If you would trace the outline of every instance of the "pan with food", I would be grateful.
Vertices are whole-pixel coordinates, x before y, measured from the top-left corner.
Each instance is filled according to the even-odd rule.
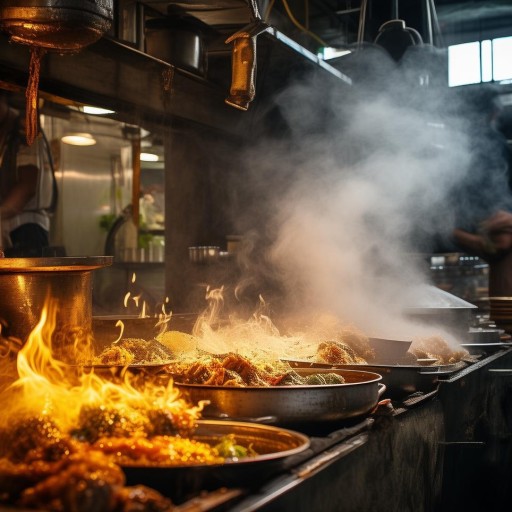
[[[275,426],[244,422],[220,420],[199,420],[193,436],[193,441],[210,445],[224,456],[224,461],[217,463],[205,464],[167,465],[151,465],[136,463],[122,465],[128,485],[148,485],[168,496],[178,503],[195,495],[199,492],[223,488],[246,488],[272,476],[282,470],[288,458],[297,455],[306,455],[310,444],[309,437],[299,432]],[[238,449],[243,451],[242,455],[237,454]],[[230,440],[236,439],[236,444]]]
[[[317,370],[321,368],[327,371],[335,369],[358,370],[378,373],[382,378],[382,382],[386,387],[386,396],[392,399],[402,399],[409,395],[418,392],[428,393],[435,390],[441,379],[451,376],[454,372],[463,368],[466,364],[462,362],[457,364],[437,365],[433,364],[431,359],[427,364],[420,364],[420,359],[417,364],[395,364],[387,365],[385,364],[327,365],[323,363],[301,360],[287,360],[288,363],[297,370],[307,368],[311,370]]]
[[[239,386],[216,384],[199,384],[180,382],[180,375],[174,375],[174,384],[193,404],[203,400],[208,403],[203,410],[203,417],[208,418],[249,419],[253,421],[263,421],[280,425],[300,425],[316,423],[343,422],[361,418],[369,414],[376,406],[385,389],[380,375],[369,371],[338,369],[306,369],[300,368],[287,373],[286,379],[297,379],[293,381],[281,379],[280,384],[270,385],[264,383]]]

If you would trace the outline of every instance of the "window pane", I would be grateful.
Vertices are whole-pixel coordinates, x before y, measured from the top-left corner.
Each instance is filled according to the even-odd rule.
[[[512,79],[512,37],[508,37],[504,38],[493,39],[493,54],[494,58],[493,63],[493,77],[495,81],[499,81],[503,80]]]
[[[480,42],[475,42],[457,45],[449,46],[448,51],[448,82],[450,87],[461,85],[478,83],[481,81],[480,66]]]
[[[493,78],[492,45],[490,40],[484,40],[481,44],[481,62],[482,82],[490,82]]]

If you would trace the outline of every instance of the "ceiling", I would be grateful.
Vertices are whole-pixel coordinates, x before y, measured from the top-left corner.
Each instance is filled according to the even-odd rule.
[[[512,2],[508,0],[284,0],[184,0],[173,2],[158,0],[148,0],[142,2],[147,8],[147,12],[165,16],[185,13],[200,20],[223,36],[234,32],[250,22],[255,9],[251,9],[251,4],[256,8],[261,18],[311,50],[317,49],[322,42],[326,45],[341,47],[357,43],[360,33],[361,7],[364,13],[364,40],[372,42],[382,22],[395,18],[404,19],[409,26],[419,31],[424,40],[428,40],[428,26],[433,30],[434,38],[433,43],[438,46],[508,35],[512,35]]]

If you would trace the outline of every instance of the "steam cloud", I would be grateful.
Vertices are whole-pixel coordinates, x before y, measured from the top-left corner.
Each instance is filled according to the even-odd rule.
[[[489,213],[489,208],[503,207],[508,201],[505,167],[483,113],[459,91],[450,90],[445,86],[446,62],[441,51],[405,55],[399,66],[378,48],[357,53],[340,69],[355,79],[352,87],[344,87],[315,74],[294,84],[277,96],[274,113],[286,133],[278,140],[274,136],[264,140],[247,155],[251,176],[243,213],[238,212],[240,232],[251,234],[251,247],[260,247],[249,255],[247,283],[270,281],[285,299],[287,311],[330,311],[370,332],[382,333],[384,326],[394,325],[393,331],[410,331],[410,325],[401,327],[397,321],[403,308],[411,305],[408,291],[421,288],[428,280],[425,263],[419,255],[437,250],[439,243],[449,249],[451,231],[456,225],[467,227]],[[480,155],[492,155],[484,166]]]

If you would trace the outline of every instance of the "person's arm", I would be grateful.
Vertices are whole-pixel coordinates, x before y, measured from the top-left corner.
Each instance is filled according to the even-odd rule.
[[[473,254],[483,258],[487,256],[488,252],[488,248],[483,237],[479,234],[472,233],[458,228],[453,230],[453,237],[456,244],[462,249],[470,254]]]
[[[31,165],[23,165],[18,168],[18,173],[19,177],[18,181],[10,191],[8,195],[4,199],[0,207],[0,217],[4,219],[8,219],[20,213],[29,200],[35,195],[37,187],[39,170],[35,165],[29,164]]]

